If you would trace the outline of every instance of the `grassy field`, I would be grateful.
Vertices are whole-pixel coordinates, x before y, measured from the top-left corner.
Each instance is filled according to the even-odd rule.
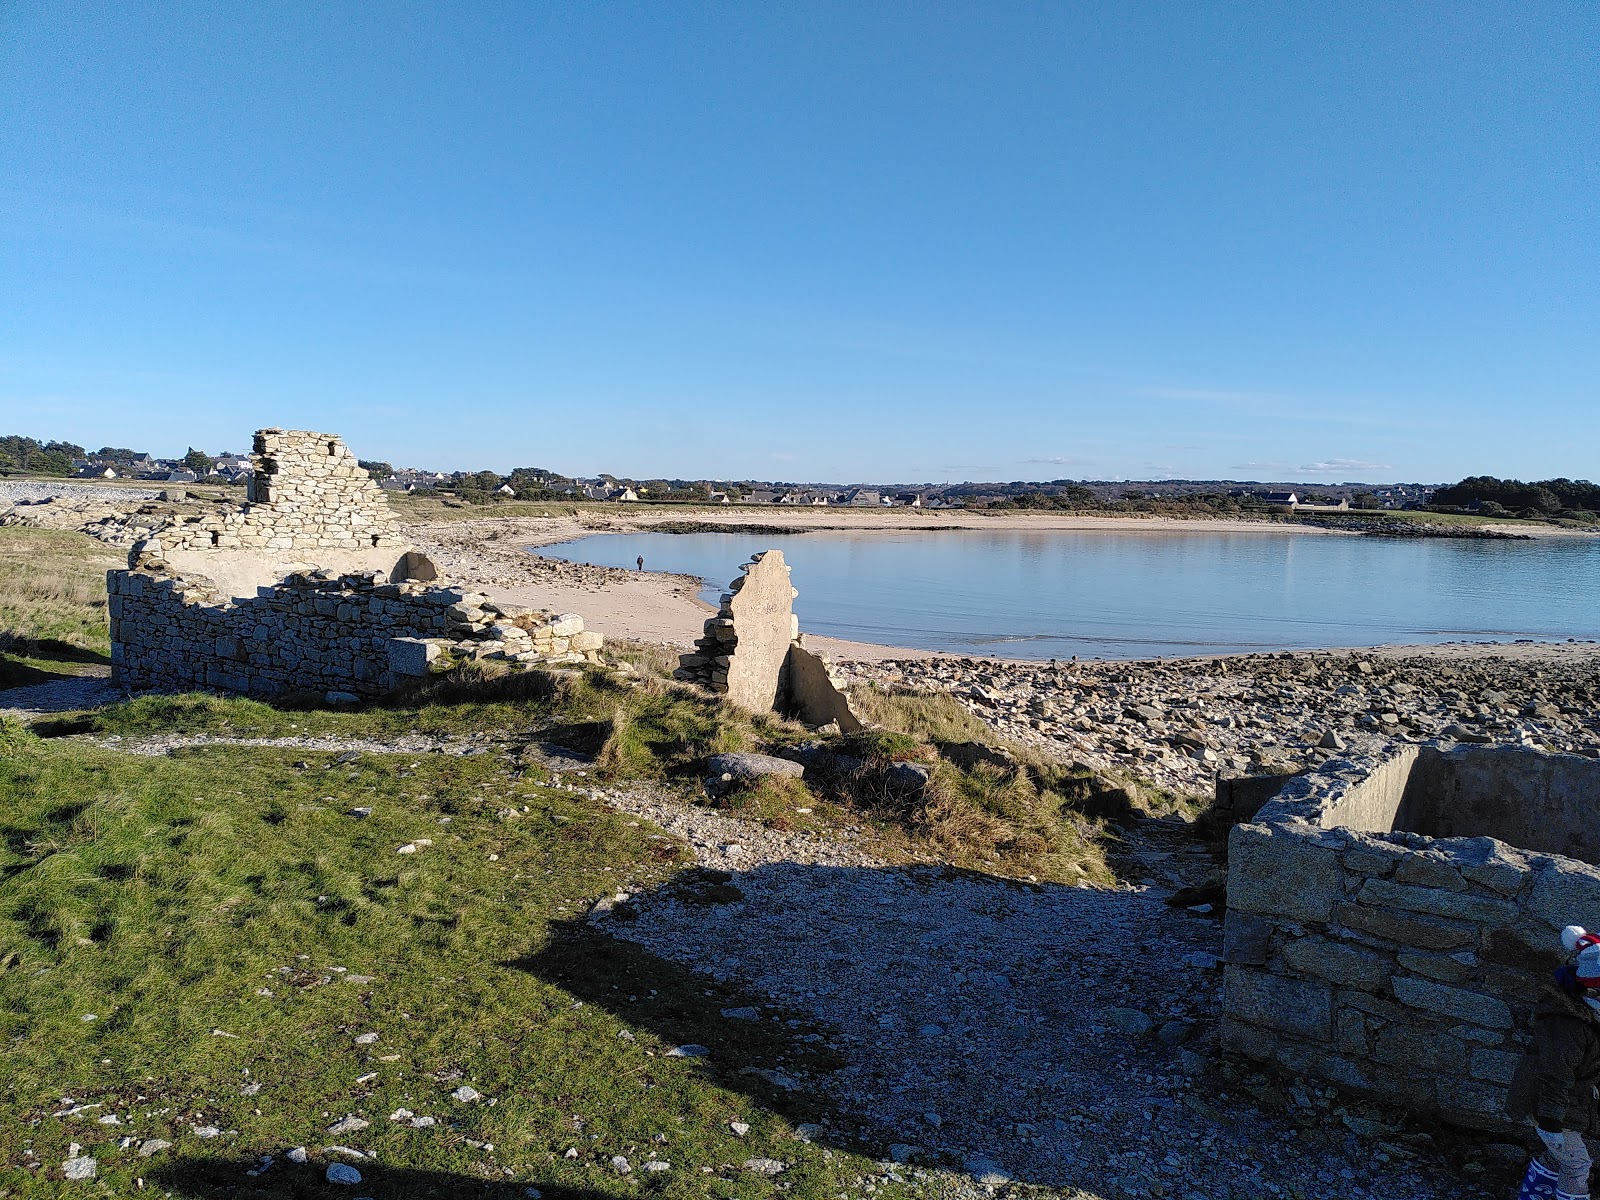
[[[548,1195],[829,1195],[867,1163],[796,1138],[794,1124],[822,1117],[739,1068],[824,1069],[830,1064],[784,1023],[723,1019],[721,1009],[757,1003],[627,947],[587,935],[579,918],[591,900],[623,884],[659,883],[682,869],[683,849],[659,833],[525,773],[516,779],[502,756],[357,757],[214,746],[156,759],[19,735],[12,726],[0,765],[0,792],[6,796],[0,871],[0,1187],[6,1195],[56,1195],[69,1143],[78,1143],[114,1194],[131,1194],[140,1179],[181,1195],[217,1195],[224,1186],[262,1195],[317,1195],[320,1164],[300,1168],[281,1159],[294,1146],[352,1145],[377,1157],[356,1165],[388,1195],[473,1194],[480,1183],[536,1184]],[[775,1180],[740,1169],[746,1159],[768,1157],[792,1164]],[[706,1059],[666,1057],[666,1049],[689,1042],[712,1047]],[[402,1109],[434,1120],[424,1129],[390,1115]],[[245,1176],[265,1154],[280,1159],[265,1176]],[[144,1159],[137,1148],[155,1138],[173,1145]],[[658,1175],[641,1171],[652,1156],[674,1165]],[[370,1125],[329,1132],[351,1115]],[[620,1154],[635,1170],[623,1177],[611,1163]],[[483,1099],[452,1098],[466,1084]]]
[[[19,686],[81,671],[85,664],[105,664],[109,649],[104,574],[109,569],[125,565],[125,557],[83,534],[16,527],[0,528],[0,687]]]
[[[39,737],[13,723],[0,725],[0,1196],[66,1195],[61,1169],[74,1142],[115,1195],[146,1184],[177,1195],[322,1195],[320,1147],[340,1143],[376,1156],[353,1163],[383,1196],[520,1195],[530,1184],[549,1196],[832,1196],[876,1169],[842,1138],[796,1131],[829,1113],[741,1071],[819,1072],[835,1066],[827,1049],[799,1040],[810,1026],[635,948],[588,933],[581,918],[592,901],[626,887],[694,884],[690,855],[674,838],[549,781],[513,744],[535,731],[591,741],[598,758],[581,780],[659,778],[669,784],[710,748],[775,743],[805,731],[777,719],[749,721],[678,689],[611,683],[597,674],[533,688],[524,678],[443,681],[418,704],[335,714],[212,697],[147,697],[82,720],[40,725],[135,737],[159,732],[384,736],[406,727],[486,741],[482,754],[363,754],[209,745],[138,757],[81,736]],[[881,732],[840,743],[869,762],[932,759],[935,783],[922,807],[870,786],[872,772],[809,793],[756,788],[723,803],[781,829],[865,824],[883,850],[1073,878],[1108,877],[1091,822],[1071,807],[1099,784],[1063,771],[1050,790],[1024,770],[944,762],[935,747],[972,732],[956,714],[885,696],[878,703],[914,732]],[[775,1178],[742,1168],[762,1157],[790,1164]],[[761,1022],[723,1018],[723,1008],[762,1007]],[[707,1058],[667,1057],[673,1045],[709,1046]],[[282,1159],[296,1145],[312,1148],[304,1167]],[[172,1143],[146,1159],[138,1151],[152,1139]],[[650,1157],[673,1163],[670,1171],[644,1173]],[[915,1194],[914,1178],[882,1194]],[[452,1098],[466,1084],[483,1098]]]

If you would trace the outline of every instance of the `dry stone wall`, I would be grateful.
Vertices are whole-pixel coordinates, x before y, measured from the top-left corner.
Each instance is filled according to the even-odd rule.
[[[582,617],[536,613],[495,606],[482,594],[410,582],[388,583],[377,572],[356,575],[296,574],[242,603],[218,594],[207,582],[157,571],[110,571],[108,581],[114,677],[133,689],[212,690],[263,696],[310,692],[351,699],[380,694],[406,679],[467,659],[519,664],[596,661],[604,639],[584,629]]]
[[[128,688],[173,690],[210,689],[256,695],[314,692],[348,700],[380,693],[409,678],[465,659],[520,664],[596,661],[604,640],[586,629],[581,617],[494,606],[485,595],[442,586],[432,562],[406,544],[385,496],[337,436],[266,428],[255,435],[253,476],[247,504],[173,518],[133,545],[129,569],[108,572],[113,674]],[[284,569],[285,561],[311,564]]]
[[[1559,777],[1569,783],[1572,802],[1600,798],[1600,762],[1533,751],[1411,746],[1327,764],[1317,772],[1285,781],[1282,792],[1230,835],[1223,1035],[1231,1049],[1302,1075],[1320,1077],[1361,1096],[1394,1102],[1462,1124],[1503,1128],[1506,1091],[1530,1027],[1532,1009],[1557,960],[1559,930],[1568,923],[1600,927],[1600,869],[1576,859],[1517,848],[1490,836],[1441,837],[1393,827],[1440,796],[1459,795],[1462,780],[1475,780],[1503,796],[1517,793],[1507,781]]]
[[[158,557],[178,551],[228,550],[297,551],[392,549],[403,553],[408,547],[384,495],[339,437],[325,433],[264,429],[255,433],[252,475],[246,504],[222,511],[192,515],[159,530],[136,547],[136,552]]]

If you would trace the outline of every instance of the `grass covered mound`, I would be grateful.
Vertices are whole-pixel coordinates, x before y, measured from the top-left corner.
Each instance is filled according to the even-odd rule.
[[[589,902],[623,883],[660,883],[681,869],[685,857],[671,838],[526,772],[515,778],[504,755],[340,755],[216,746],[145,759],[74,741],[36,739],[9,725],[0,762],[0,1195],[58,1195],[71,1143],[96,1164],[99,1190],[134,1195],[138,1180],[175,1195],[321,1195],[324,1146],[346,1145],[376,1157],[349,1161],[366,1176],[361,1195],[475,1195],[487,1183],[544,1188],[546,1195],[833,1196],[864,1161],[796,1138],[792,1125],[815,1117],[740,1068],[812,1071],[828,1067],[779,1020],[724,1020],[721,1009],[756,1003],[634,949],[589,936],[579,919]],[[790,1164],[772,1178],[741,1168],[755,1157]],[[688,1042],[710,1047],[708,1058],[667,1057],[667,1049]],[[283,1153],[309,1146],[311,1165],[285,1163]],[[246,1176],[269,1153],[279,1159],[264,1175]],[[648,1159],[671,1162],[668,1171],[645,1172]],[[139,1148],[169,1141],[148,1158]]]
[[[683,787],[689,799],[704,800],[700,787],[708,756],[736,750],[802,757],[809,763],[805,780],[766,780],[717,799],[720,806],[779,829],[820,830],[839,825],[865,825],[890,859],[930,859],[1013,876],[1065,882],[1111,882],[1103,851],[1104,821],[1134,811],[1130,790],[1093,772],[1056,762],[1004,741],[949,696],[861,689],[856,706],[875,728],[861,735],[820,735],[775,714],[748,714],[698,689],[670,680],[668,656],[648,647],[633,647],[628,674],[608,670],[511,672],[477,663],[431,677],[378,703],[343,711],[206,695],[147,696],[88,715],[44,722],[41,731],[146,736],[154,734],[393,739],[407,734],[502,743],[554,742],[593,757],[596,774],[608,780],[650,780]],[[895,768],[914,763],[922,779]]]

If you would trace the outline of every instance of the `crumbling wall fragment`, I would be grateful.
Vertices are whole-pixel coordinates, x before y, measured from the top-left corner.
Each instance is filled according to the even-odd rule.
[[[847,695],[834,678],[826,659],[805,649],[792,603],[798,593],[792,585],[790,569],[779,549],[754,554],[723,596],[717,615],[707,620],[693,653],[681,656],[677,677],[720,693],[749,712],[790,712],[811,725],[838,721],[843,731],[860,730],[861,724],[851,711]]]

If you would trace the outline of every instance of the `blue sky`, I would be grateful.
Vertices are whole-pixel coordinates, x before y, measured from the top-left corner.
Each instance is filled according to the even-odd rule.
[[[364,457],[453,468],[540,465],[577,473],[851,480],[1185,477],[1446,480],[1470,473],[1600,476],[1600,7],[1592,3],[940,3],[200,5],[14,0],[0,10],[0,431],[181,453],[188,444],[238,451],[261,424],[335,430]]]

